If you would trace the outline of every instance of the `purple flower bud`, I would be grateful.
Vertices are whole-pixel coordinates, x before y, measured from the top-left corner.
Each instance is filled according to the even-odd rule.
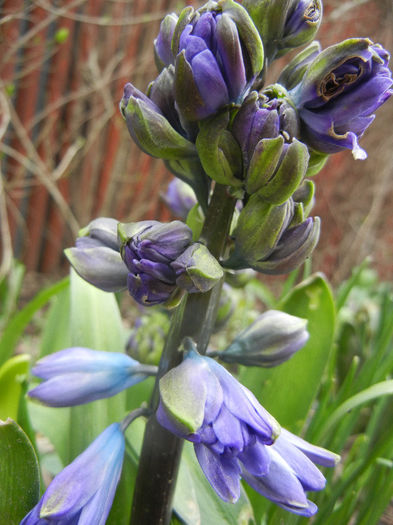
[[[159,33],[157,37],[154,41],[154,47],[156,64],[159,71],[172,64],[174,64],[174,59],[171,48],[172,37],[179,17],[174,13],[170,13],[162,20]]]
[[[278,45],[279,50],[283,50],[300,46],[306,44],[312,40],[319,28],[322,18],[322,2],[319,0],[295,0],[289,9],[286,18],[282,38],[279,40]],[[277,54],[282,54],[282,51]]]
[[[269,256],[258,261],[253,262],[250,266],[261,273],[276,275],[282,274],[290,272],[302,264],[312,253],[319,239],[320,229],[320,221],[319,217],[309,217],[303,222],[284,231],[279,240],[276,246]]]
[[[195,451],[199,462],[207,478],[220,497],[226,501],[236,501],[240,494],[241,465],[255,475],[265,475],[269,468],[268,454],[265,445],[273,443],[279,432],[279,426],[272,416],[262,407],[250,391],[244,387],[222,367],[212,359],[199,355],[195,350],[191,350],[179,366],[169,371],[160,381],[161,400],[157,413],[157,419],[163,426],[177,435],[194,443]]]
[[[306,44],[312,40],[318,29],[322,19],[322,0],[243,0],[243,4],[252,18],[261,36],[264,46],[267,59],[269,63],[276,58],[282,55],[291,48],[297,47]]]
[[[169,70],[164,70],[157,79],[158,86],[149,86],[152,99],[145,95],[130,83],[125,84],[123,97],[120,103],[120,110],[126,122],[131,137],[142,150],[151,156],[169,160],[174,160],[192,157],[196,154],[194,145],[188,140],[180,126],[178,116],[169,98],[168,83],[170,89],[171,75]],[[162,108],[157,105],[153,98],[160,104],[162,104]]]
[[[264,476],[255,476],[249,471],[243,470],[242,476],[246,482],[258,492],[284,509],[298,515],[309,517],[315,514],[318,509],[316,505],[307,499],[306,491],[321,491],[325,486],[326,480],[314,463],[324,466],[333,467],[339,462],[340,457],[329,451],[313,445],[283,429],[273,445],[266,447],[270,460],[269,472]]]
[[[390,56],[385,49],[365,38],[349,39],[328,48],[319,54],[310,64],[301,82],[290,93],[298,109],[301,120],[304,139],[312,148],[323,153],[334,153],[346,149],[351,149],[355,159],[365,159],[368,155],[358,144],[358,140],[374,119],[373,113],[392,95],[392,76],[388,66]]]
[[[187,7],[180,16],[172,41],[172,49],[176,51],[175,74],[175,96],[177,105],[182,116],[189,121],[200,120],[214,114],[220,109],[232,102],[239,102],[263,66],[263,48],[259,35],[245,9],[238,4],[225,0],[219,3],[211,2],[196,11]]]
[[[156,373],[156,367],[142,364],[123,353],[97,351],[86,348],[73,347],[49,355],[38,361],[31,372],[36,376],[45,380],[42,383],[29,392],[29,396],[38,400],[47,405],[58,407],[73,406],[112,396]]]
[[[55,477],[38,503],[22,521],[20,525],[42,525],[52,523],[68,525],[84,524],[104,525],[110,511],[122,469],[125,446],[125,440],[119,423],[114,423],[98,436],[85,451]]]
[[[165,202],[174,214],[181,219],[185,220],[190,210],[197,202],[197,200],[194,192],[189,185],[178,179],[173,179],[168,186],[167,191],[162,197]]]
[[[286,142],[290,142],[293,138],[297,136],[299,127],[296,111],[289,99],[283,96],[277,97],[268,93],[252,91],[247,97],[235,117],[232,130],[242,149],[244,169],[247,171],[256,147],[261,140],[275,138],[281,135]]]
[[[270,310],[260,315],[257,320],[240,333],[224,351],[211,354],[228,363],[236,363],[248,366],[254,366],[271,367],[276,366],[288,360],[299,350],[304,346],[309,337],[306,326],[308,321],[276,310]]]
[[[129,271],[127,279],[127,283],[130,294],[138,303],[147,306],[166,303],[177,290],[176,281],[178,277],[172,264],[190,245],[192,241],[192,232],[189,227],[179,221],[174,221],[170,223],[161,223],[157,221],[143,221],[136,223],[120,224],[118,231],[122,245],[121,252],[124,261]]]
[[[79,236],[76,241],[76,246],[65,250],[65,254],[73,267],[80,276],[91,284],[102,290],[109,292],[117,292],[125,289],[127,285],[127,269],[120,255],[117,237],[117,227],[118,221],[111,218],[97,218],[79,232]]]

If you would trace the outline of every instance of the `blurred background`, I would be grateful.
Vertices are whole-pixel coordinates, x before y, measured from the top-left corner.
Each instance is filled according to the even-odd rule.
[[[15,258],[23,262],[31,275],[56,277],[67,272],[68,266],[62,253],[64,248],[73,244],[78,230],[96,216],[112,216],[119,220],[170,219],[170,214],[160,197],[171,177],[161,161],[153,159],[138,150],[132,141],[118,110],[124,84],[130,80],[142,91],[156,75],[152,47],[162,17],[169,11],[179,12],[185,3],[171,0],[148,2],[141,0],[0,0],[0,219],[1,245],[0,279],[7,273]],[[361,144],[369,154],[368,161],[354,161],[350,152],[333,155],[322,172],[315,177],[317,196],[314,214],[322,217],[322,236],[313,258],[313,268],[325,272],[334,285],[347,278],[354,266],[370,254],[380,278],[390,280],[393,273],[393,141],[392,137],[393,103],[391,99],[377,114],[376,122],[366,132]],[[351,36],[367,36],[393,52],[393,0],[324,0],[324,18],[318,37],[324,47]],[[277,73],[290,54],[275,66]]]

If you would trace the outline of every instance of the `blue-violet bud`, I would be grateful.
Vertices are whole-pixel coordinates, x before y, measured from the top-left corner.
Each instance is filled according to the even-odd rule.
[[[59,524],[69,525],[84,524],[104,525],[110,511],[121,472],[125,448],[125,440],[119,423],[113,423],[96,438],[85,451],[55,477],[36,506],[25,516],[20,525],[30,525]]]
[[[319,28],[322,18],[322,0],[243,0],[242,4],[246,8],[254,22],[261,36],[265,50],[265,54],[269,63],[276,58],[283,55],[288,49],[304,45],[311,41]]]
[[[175,95],[177,106],[182,116],[189,121],[200,120],[212,115],[231,102],[239,103],[263,67],[263,49],[260,37],[246,10],[239,4],[230,0],[223,0],[219,2],[210,2],[196,11],[187,7],[181,14],[172,39],[172,50],[176,56],[175,67]]]
[[[388,67],[389,53],[382,47],[365,38],[355,38],[346,40],[323,51],[311,62],[301,82],[290,93],[297,107],[301,121],[304,141],[317,151],[324,153],[334,153],[346,149],[351,149],[355,159],[365,159],[368,154],[358,145],[358,140],[375,117],[374,113],[392,94],[392,74]]]
[[[76,241],[76,246],[65,250],[65,254],[73,267],[80,276],[91,284],[102,290],[109,292],[116,292],[126,289],[127,285],[127,269],[120,255],[119,244],[117,238],[117,226],[118,222],[115,219],[102,217],[94,220],[79,232],[79,236]]]
[[[258,317],[253,323],[240,333],[224,351],[209,353],[210,356],[217,356],[223,361],[229,363],[235,363],[250,366],[273,367],[278,365],[288,360],[299,350],[304,346],[309,337],[307,329],[307,320],[296,317],[281,311],[269,310]]]
[[[185,250],[192,243],[192,231],[183,223],[179,221],[174,221],[170,223],[161,223],[157,221],[143,221],[135,223],[120,224],[118,232],[122,244],[121,249],[121,254],[129,271],[127,279],[128,290],[133,298],[140,304],[147,306],[164,303],[170,299],[177,289],[176,281],[177,277],[174,269],[171,265]]]
[[[137,384],[156,372],[156,367],[142,364],[123,353],[98,351],[80,347],[72,347],[46,356],[38,361],[32,369],[34,375],[45,380],[29,392],[29,396],[49,406],[60,407],[73,406],[88,403],[95,400],[110,397],[125,389]]]

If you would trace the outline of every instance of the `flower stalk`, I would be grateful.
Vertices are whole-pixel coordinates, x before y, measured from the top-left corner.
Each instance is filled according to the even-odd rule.
[[[182,440],[169,432],[160,425],[154,413],[149,419],[146,426],[134,494],[130,524],[147,523],[154,525],[167,525],[170,521],[174,493],[183,444]],[[155,412],[159,401],[159,379],[171,369],[180,364],[183,357],[179,348],[185,336],[191,337],[196,341],[198,350],[201,354],[205,353],[213,328],[222,286],[222,279],[213,289],[205,293],[190,294],[185,296],[175,312],[160,363],[155,385],[150,404],[151,411]],[[214,257],[220,257],[224,251],[236,200],[228,194],[227,187],[216,184],[208,210],[200,241],[205,244]]]

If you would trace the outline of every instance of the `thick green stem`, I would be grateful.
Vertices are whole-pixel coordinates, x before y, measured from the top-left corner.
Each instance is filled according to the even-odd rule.
[[[161,427],[153,414],[147,422],[140,459],[134,494],[131,518],[131,525],[167,525],[170,521],[174,491],[181,456],[183,441]],[[170,369],[180,364],[182,357],[179,348],[184,337],[189,336],[195,340],[201,353],[205,353],[213,328],[222,286],[222,281],[212,290],[203,294],[190,294],[183,299],[174,315],[161,360],[153,394],[150,404],[151,409],[155,411],[159,401],[158,381]],[[227,187],[216,185],[207,214],[201,238],[214,256],[218,258],[224,250],[232,217],[235,201],[227,192]]]

